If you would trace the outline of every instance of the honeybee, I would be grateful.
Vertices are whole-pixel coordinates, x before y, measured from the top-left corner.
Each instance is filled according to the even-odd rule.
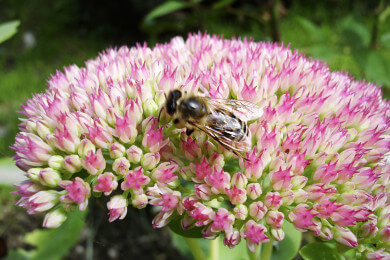
[[[173,118],[173,124],[178,128],[186,128],[186,133],[189,137],[196,129],[203,131],[226,149],[240,157],[249,149],[242,144],[247,140],[249,133],[247,122],[253,120],[257,119],[263,115],[263,110],[257,105],[247,101],[228,99],[220,99],[204,96],[198,93],[190,93],[176,89],[169,91],[166,101],[159,114],[159,120],[163,108],[169,116]]]

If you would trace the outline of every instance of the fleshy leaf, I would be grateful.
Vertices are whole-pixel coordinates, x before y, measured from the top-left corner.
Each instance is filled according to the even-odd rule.
[[[76,211],[69,214],[67,220],[58,228],[50,230],[36,230],[30,233],[26,234],[26,242],[37,247],[31,253],[31,259],[50,260],[61,259],[66,256],[72,246],[78,241],[79,237],[78,235],[85,224],[84,220],[85,218],[85,212]]]
[[[294,225],[289,222],[285,222],[283,226],[283,229],[285,233],[285,237],[283,241],[277,243],[276,247],[274,247],[272,254],[272,260],[284,260],[293,259],[297,254],[301,244],[302,234],[302,233],[295,229]]]
[[[12,21],[0,24],[0,43],[1,43],[7,40],[17,33],[17,28],[20,24],[20,21],[16,20]]]
[[[201,232],[202,228],[200,227],[195,227],[191,229],[187,230],[183,230],[181,226],[181,218],[176,218],[170,222],[168,226],[171,230],[173,232],[181,236],[187,237],[190,238],[201,238],[203,237]]]
[[[302,258],[306,260],[340,260],[344,259],[342,255],[340,255],[338,251],[330,244],[328,243],[315,242],[305,245],[299,252]]]
[[[176,11],[184,8],[187,7],[187,3],[183,2],[175,1],[169,1],[162,4],[151,11],[145,18],[146,21],[150,21],[161,16],[163,16]]]

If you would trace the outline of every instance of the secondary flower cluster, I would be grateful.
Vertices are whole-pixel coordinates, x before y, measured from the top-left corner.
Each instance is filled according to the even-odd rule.
[[[160,207],[160,211],[153,222],[155,228],[166,226],[173,219],[180,218],[184,230],[201,226],[204,238],[212,239],[219,235],[224,236],[224,244],[232,248],[244,238],[251,251],[256,244],[284,240],[283,222],[289,221],[301,232],[310,231],[325,240],[333,239],[348,247],[356,247],[370,258],[386,256],[390,251],[390,204],[388,199],[390,178],[389,154],[390,150],[390,104],[382,99],[380,89],[370,83],[355,81],[345,74],[333,72],[319,61],[309,59],[278,44],[233,39],[225,40],[215,36],[191,34],[186,41],[179,37],[174,38],[168,43],[149,48],[145,45],[129,48],[109,49],[94,60],[87,61],[83,69],[73,65],[51,77],[48,90],[27,101],[23,108],[24,117],[14,147],[16,164],[25,171],[29,179],[16,186],[21,197],[19,203],[31,214],[47,211],[43,226],[56,228],[65,220],[68,212],[78,208],[84,211],[91,195],[111,196],[108,203],[109,221],[125,218],[129,204],[140,209],[150,204]],[[262,106],[264,113],[258,120],[248,123],[252,147],[243,158],[238,158],[202,132],[197,131],[190,137],[186,136],[183,129],[175,129],[164,115],[159,125],[157,116],[165,101],[165,94],[176,88],[203,92],[214,98],[227,98],[247,100]]]

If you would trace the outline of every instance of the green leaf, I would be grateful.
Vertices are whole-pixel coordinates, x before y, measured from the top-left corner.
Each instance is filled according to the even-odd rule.
[[[32,232],[27,234],[25,239],[27,243],[31,245],[36,246],[36,249],[32,250],[31,259],[48,260],[63,259],[67,254],[72,247],[79,239],[79,234],[81,230],[84,226],[85,212],[76,211],[69,214],[67,219],[59,228],[47,230],[36,230]]]
[[[309,20],[305,18],[299,16],[297,17],[296,18],[297,22],[301,25],[304,30],[309,34],[313,41],[318,42],[324,42],[325,40],[325,38],[323,30],[319,27],[313,23]]]
[[[322,242],[324,243],[318,242],[314,242],[306,245],[302,248],[299,252],[301,256],[304,260],[344,260],[343,256],[339,254],[335,247],[328,243]]]
[[[235,0],[221,0],[217,2],[212,5],[212,8],[215,9],[219,9],[223,8],[232,4]]]
[[[203,237],[201,231],[204,228],[200,227],[195,227],[188,230],[183,230],[181,224],[181,218],[177,218],[173,220],[168,224],[168,226],[171,231],[181,236],[191,238],[201,238]]]
[[[174,1],[169,1],[162,4],[151,11],[145,18],[146,21],[150,21],[156,18],[169,14],[181,9],[188,7],[188,4],[184,2]]]
[[[20,24],[20,21],[16,20],[12,21],[0,24],[0,43],[1,43],[7,40],[13,36],[17,32],[17,28]]]
[[[390,64],[384,56],[382,52],[374,50],[366,49],[362,49],[360,50],[356,50],[353,54],[355,59],[363,71],[368,80],[375,81],[379,84],[383,84],[390,85]]]
[[[390,49],[390,32],[386,32],[388,33],[383,34],[380,39],[381,43],[382,43],[383,47]]]
[[[347,17],[341,22],[341,24],[344,38],[347,44],[353,48],[361,48],[367,46],[368,46],[370,39],[370,33],[367,27],[361,22],[351,15]]]
[[[286,221],[283,226],[283,229],[285,233],[285,237],[282,241],[277,243],[273,250],[271,259],[274,260],[284,260],[293,259],[297,254],[301,244],[302,237],[302,233],[299,231],[295,229],[294,225],[289,222]]]

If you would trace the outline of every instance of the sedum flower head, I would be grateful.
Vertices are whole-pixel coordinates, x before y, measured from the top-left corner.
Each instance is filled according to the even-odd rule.
[[[90,196],[103,194],[110,197],[107,207],[110,221],[125,218],[129,204],[139,209],[149,205],[159,206],[160,210],[152,224],[157,228],[165,226],[174,218],[180,218],[184,230],[202,226],[203,237],[212,239],[219,235],[224,236],[224,244],[232,248],[244,239],[251,250],[259,243],[285,239],[282,224],[289,221],[301,232],[309,231],[325,240],[333,239],[348,247],[363,246],[358,249],[370,258],[389,255],[390,251],[390,184],[389,154],[390,150],[390,104],[382,99],[380,89],[371,83],[354,81],[351,77],[340,72],[332,72],[320,61],[309,59],[278,44],[235,39],[225,40],[215,36],[197,34],[189,36],[187,40],[177,37],[166,43],[150,48],[145,45],[129,48],[109,49],[93,60],[88,60],[83,68],[72,65],[52,76],[49,81],[49,87],[45,93],[36,95],[23,106],[24,117],[14,145],[16,164],[25,171],[30,179],[16,186],[21,197],[19,204],[32,214],[48,210],[44,225],[55,228],[64,221],[67,213],[77,207],[83,210],[87,207]],[[157,117],[169,91],[177,88],[194,92],[201,91],[213,98],[226,98],[248,100],[262,107],[264,112],[260,118],[248,123],[251,147],[242,159],[237,157],[202,132],[196,132],[188,138],[181,129],[175,129],[163,114],[159,125]]]

